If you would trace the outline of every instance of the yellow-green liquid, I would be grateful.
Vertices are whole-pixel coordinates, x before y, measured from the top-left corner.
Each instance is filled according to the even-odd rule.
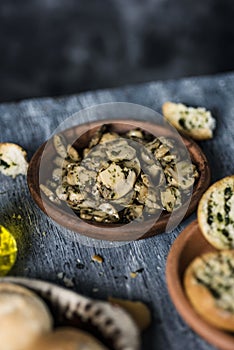
[[[0,224],[0,276],[5,276],[10,270],[14,264],[17,256],[17,245],[15,239],[11,233],[4,227]]]

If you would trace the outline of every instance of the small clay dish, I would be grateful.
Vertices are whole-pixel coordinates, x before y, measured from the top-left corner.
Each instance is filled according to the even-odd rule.
[[[49,308],[54,320],[54,327],[74,327],[88,332],[99,340],[111,350],[140,350],[140,332],[132,318],[119,306],[110,304],[111,303],[91,299],[69,290],[44,281],[17,277],[5,277],[0,279],[1,282],[13,283],[27,288],[35,293],[42,298]]]
[[[234,338],[234,334],[220,330],[214,327],[201,318],[195,311],[186,296],[183,284],[183,277],[186,269],[193,259],[205,253],[217,251],[207,242],[200,231],[197,220],[194,221],[183,230],[173,244],[170,251],[167,259],[166,272],[166,276],[169,293],[174,304],[177,310],[182,317],[193,330],[207,341],[216,347],[222,350],[233,350]]]
[[[174,222],[179,223],[183,218],[188,216],[195,210],[200,199],[203,193],[208,187],[210,180],[210,170],[205,156],[197,144],[192,140],[186,137],[177,134],[180,140],[184,144],[188,151],[192,161],[197,167],[199,174],[199,178],[194,184],[192,197],[190,202],[174,211],[172,217],[170,213],[163,211],[158,220],[151,218],[140,222],[132,222],[126,225],[117,223],[113,224],[92,223],[82,220],[62,207],[57,206],[41,193],[39,186],[40,183],[45,183],[47,179],[51,179],[51,174],[54,166],[53,161],[56,156],[56,152],[52,142],[43,144],[36,152],[30,162],[27,177],[29,189],[34,200],[39,207],[51,218],[59,224],[75,232],[97,239],[116,241],[129,241],[152,236],[163,232],[168,231],[167,226],[169,219],[172,228]],[[156,124],[149,122],[130,120],[106,120],[102,121],[97,121],[79,125],[63,131],[63,135],[68,141],[72,139],[71,143],[76,149],[81,150],[88,146],[88,144],[97,130],[104,124],[108,125],[109,130],[120,134],[136,128],[140,128],[146,132],[155,136],[174,136],[175,132],[171,129],[165,126]],[[41,160],[43,157],[44,169],[42,178],[40,172]],[[74,138],[77,141],[73,142]]]

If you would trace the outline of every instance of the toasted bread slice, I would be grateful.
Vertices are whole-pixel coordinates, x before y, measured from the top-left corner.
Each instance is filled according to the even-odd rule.
[[[203,195],[199,203],[198,208],[198,221],[200,229],[204,236],[209,242],[212,245],[218,249],[234,249],[234,175],[223,178],[211,186]]]
[[[234,331],[234,276],[233,272],[234,268],[234,250],[227,251],[224,251],[204,254],[200,257],[197,257],[188,267],[185,272],[184,279],[184,285],[187,296],[197,313],[208,322],[212,325],[221,329],[229,331]]]
[[[16,144],[10,143],[0,143],[0,171],[5,175],[10,176],[14,178],[18,175],[21,174],[26,175],[28,166],[27,159],[26,161],[27,154],[25,150],[23,148]]]
[[[181,103],[165,102],[162,107],[162,111],[165,118],[178,130],[196,140],[204,140],[209,139],[213,137],[213,131],[215,127],[216,122],[214,118],[212,117],[211,112],[201,107],[196,108],[188,107]]]
[[[49,350],[60,350],[58,349],[65,350],[109,350],[90,334],[78,329],[72,328],[59,328],[53,332],[49,334],[38,339],[33,345],[33,346],[26,350],[40,350],[44,349]]]

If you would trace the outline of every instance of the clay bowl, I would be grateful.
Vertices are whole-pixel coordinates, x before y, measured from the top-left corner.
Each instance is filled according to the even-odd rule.
[[[218,329],[209,324],[196,313],[186,296],[183,284],[183,277],[185,270],[192,260],[204,253],[213,252],[217,250],[207,242],[200,231],[197,221],[194,221],[183,231],[181,233],[175,241],[168,255],[166,269],[166,276],[169,293],[174,304],[177,310],[182,317],[192,329],[207,341],[216,347],[223,350],[233,350],[234,338],[234,334],[229,333]]]
[[[8,282],[23,286],[31,290],[44,300],[48,306],[53,317],[55,327],[64,327],[69,326],[81,329],[90,333],[98,339],[111,350],[140,350],[140,333],[135,323],[127,313],[120,307],[103,301],[93,300],[66,289],[44,281],[15,277],[0,278],[0,282]]]
[[[41,210],[42,210],[57,223],[75,232],[97,239],[116,241],[129,241],[156,235],[165,231],[170,215],[169,213],[163,212],[159,219],[150,218],[140,223],[125,224],[104,224],[92,223],[82,220],[67,210],[68,206],[59,207],[50,202],[41,192],[39,187],[39,183],[45,183],[47,179],[51,177],[51,173],[54,166],[52,161],[56,154],[52,142],[47,142],[40,147],[36,152],[30,162],[27,177],[29,189],[34,200]],[[108,124],[111,130],[121,134],[135,128],[140,128],[149,133],[152,133],[157,136],[173,136],[173,132],[164,126],[149,122],[129,120],[105,120],[79,125],[63,131],[63,134],[69,142],[70,139],[77,141],[71,143],[78,149],[82,149],[86,147],[97,129],[104,124]],[[194,186],[191,200],[184,213],[186,217],[194,211],[203,193],[208,187],[210,180],[210,170],[205,156],[197,144],[192,139],[177,135],[182,140],[190,155],[192,162],[196,164],[200,175]],[[178,220],[181,215],[181,208],[173,212],[173,220],[181,221],[184,215]],[[43,176],[39,176],[39,172],[42,156],[43,154],[44,169]]]

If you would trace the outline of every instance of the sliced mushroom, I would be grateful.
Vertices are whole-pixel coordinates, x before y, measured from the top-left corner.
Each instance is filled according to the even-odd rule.
[[[166,190],[161,192],[161,199],[163,207],[169,212],[171,212],[175,209],[179,207],[181,204],[181,194],[179,190],[175,187],[172,186],[168,187],[167,186]]]
[[[151,179],[149,175],[142,173],[141,175],[141,179],[143,183],[146,187],[149,187],[152,183],[151,184]]]
[[[61,158],[65,159],[67,156],[66,142],[64,136],[57,134],[53,136],[53,142],[55,149],[57,153]]]
[[[123,164],[124,166],[130,169],[133,169],[135,171],[136,175],[137,178],[140,175],[141,171],[141,165],[139,159],[136,157],[134,158],[133,159],[128,161],[124,161]]]
[[[68,171],[67,176],[67,182],[71,185],[78,185],[80,186],[82,190],[89,184],[91,185],[91,184],[95,182],[96,176],[96,172],[94,171],[89,170],[79,165],[75,165]]]
[[[119,135],[116,133],[112,132],[108,132],[108,133],[103,134],[99,142],[99,144],[104,144],[111,141],[115,140],[119,138]]]
[[[64,158],[60,157],[61,156],[56,156],[53,161],[53,163],[57,166],[62,169],[65,169],[67,165],[71,164],[69,162],[69,161]]]
[[[47,180],[46,182],[46,186],[51,189],[54,190],[57,188],[57,183],[51,180]]]
[[[135,189],[133,189],[130,191],[125,195],[117,199],[111,200],[114,205],[119,205],[117,206],[125,207],[129,205],[133,204],[136,197],[136,193]]]
[[[169,154],[163,157],[163,161],[166,163],[170,163],[175,161],[176,159],[176,155],[172,154]]]
[[[150,174],[151,181],[153,184],[154,185],[161,185],[164,181],[164,174],[161,166],[156,164],[155,164],[147,166],[144,170],[145,170],[146,174]]]
[[[88,148],[90,149],[98,144],[103,134],[107,129],[107,125],[103,124],[105,125],[103,125],[99,128],[97,130],[92,137],[92,138],[89,144]]]
[[[84,191],[80,192],[78,190],[76,191],[75,192],[72,186],[70,186],[67,191],[68,191],[68,197],[69,203],[75,205],[73,204],[78,204],[84,201],[87,197],[87,192]]]
[[[131,138],[135,138],[142,139],[143,141],[144,137],[142,130],[138,128],[132,130],[130,130],[126,133],[126,137]]]
[[[113,162],[117,162],[125,160],[132,160],[136,155],[136,150],[132,147],[127,144],[127,142],[123,145],[114,145],[114,147],[109,148],[108,147],[106,152],[109,160]]]
[[[141,158],[144,164],[148,165],[152,165],[155,164],[155,159],[150,151],[149,151],[144,147],[141,151]]]
[[[73,146],[69,145],[67,147],[67,154],[73,161],[77,162],[81,160],[81,158],[78,152]]]
[[[114,163],[110,163],[112,164],[106,169],[102,171],[98,174],[98,181],[107,188],[111,190],[110,196],[110,198],[108,194],[106,198],[104,195],[104,198],[109,199],[116,199],[120,198],[129,192],[133,187],[136,179],[136,175],[134,171],[126,168],[123,169],[118,165]]]
[[[68,193],[66,187],[62,185],[59,185],[56,190],[56,194],[59,199],[63,201],[66,201],[68,197]]]
[[[159,139],[159,141],[163,144],[167,146],[168,148],[173,149],[174,149],[175,143],[175,142],[172,138],[164,137],[166,136],[161,136],[157,138]]]
[[[91,199],[88,198],[86,199],[81,203],[80,203],[79,207],[83,209],[88,208],[93,210],[94,209],[97,207],[97,203]]]
[[[151,187],[151,188],[148,189],[148,193],[147,197],[145,201],[145,206],[146,212],[148,212],[150,214],[154,214],[160,210],[161,208],[160,201],[160,197],[157,190],[156,189]]]
[[[84,220],[92,220],[93,216],[92,213],[92,209],[85,208],[81,208],[83,209],[80,209],[80,218]]]
[[[42,184],[40,184],[40,188],[45,195],[47,196],[50,201],[56,204],[61,204],[61,202],[58,197],[53,193],[55,192],[52,192],[49,188]]]
[[[151,152],[153,153],[158,149],[161,144],[161,140],[160,142],[159,138],[155,138],[154,140],[150,142],[145,145],[146,149],[147,149]]]
[[[107,213],[107,214],[112,216],[112,215],[117,217],[118,215],[118,213],[114,206],[109,203],[104,203],[102,204],[97,208],[101,210],[102,210],[102,211]]]
[[[128,221],[132,221],[136,219],[141,219],[142,217],[144,206],[142,205],[132,205],[130,206],[125,208],[124,212],[124,216]]]
[[[165,156],[169,151],[170,150],[168,146],[163,144],[161,144],[154,152],[154,154],[156,158],[156,159],[160,159],[164,157],[165,157]]]
[[[168,166],[164,169],[164,173],[166,177],[167,181],[167,182],[169,185],[178,187],[179,185],[178,175],[177,171],[175,171],[172,167]]]
[[[55,168],[52,173],[52,176],[53,180],[57,182],[61,180],[62,178],[62,176],[64,173],[62,169],[63,168]]]
[[[144,204],[145,204],[146,198],[147,200],[148,192],[148,187],[144,184],[142,182],[138,181],[135,186],[135,190],[137,193],[136,198],[139,203]]]

